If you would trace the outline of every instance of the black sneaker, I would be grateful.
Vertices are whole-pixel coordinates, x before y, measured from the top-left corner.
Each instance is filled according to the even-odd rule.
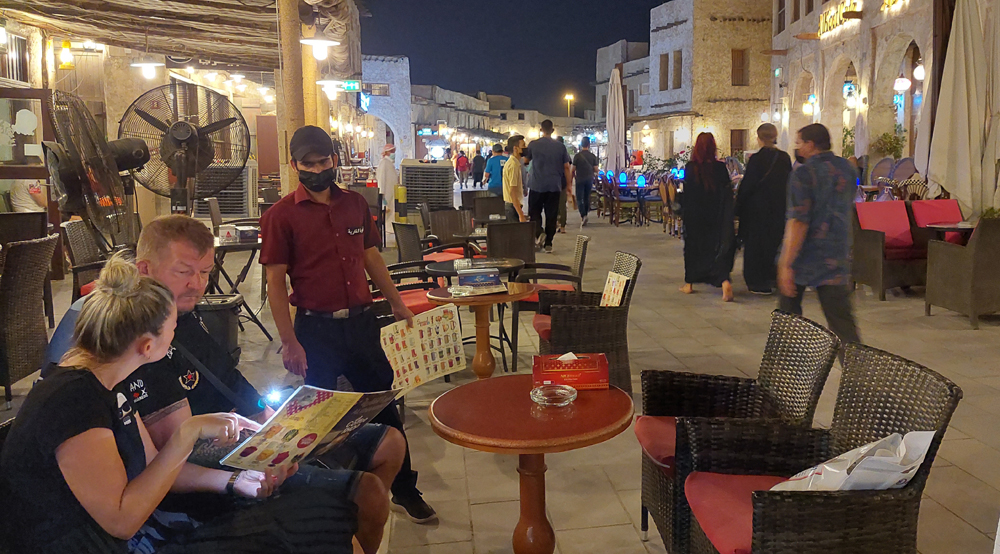
[[[406,518],[415,523],[420,524],[428,523],[437,519],[437,514],[422,498],[419,493],[411,497],[398,497],[394,495],[391,500],[391,509],[396,512],[403,514]]]

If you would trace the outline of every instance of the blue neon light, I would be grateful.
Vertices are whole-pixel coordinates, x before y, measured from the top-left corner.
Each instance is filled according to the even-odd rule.
[[[644,175],[640,175],[637,180],[637,186],[640,187],[645,187],[646,185],[646,179]]]
[[[622,172],[619,176],[619,182],[622,184],[627,184],[627,182],[628,178],[626,173]]]

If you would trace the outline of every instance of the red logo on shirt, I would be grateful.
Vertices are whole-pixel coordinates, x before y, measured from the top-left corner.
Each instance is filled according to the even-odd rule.
[[[194,389],[198,385],[200,377],[199,373],[193,370],[189,370],[184,374],[178,377],[179,381],[181,385],[184,389],[189,391]]]

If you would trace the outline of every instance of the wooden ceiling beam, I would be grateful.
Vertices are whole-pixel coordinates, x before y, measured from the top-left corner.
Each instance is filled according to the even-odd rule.
[[[222,25],[235,28],[241,28],[245,31],[247,27],[276,33],[276,20],[256,20],[245,17],[241,18],[224,16],[209,13],[196,15],[161,10],[152,10],[123,6],[115,6],[115,12],[100,9],[102,5],[106,7],[106,2],[95,0],[75,0],[71,3],[58,3],[41,11],[36,8],[36,13],[50,17],[72,17],[85,19],[95,17],[95,13],[108,14],[112,17],[119,15],[132,21],[137,21],[140,26],[171,21],[186,22],[203,25]],[[23,10],[26,6],[23,0],[0,0],[0,8],[19,9]],[[149,18],[158,18],[158,21],[149,21]]]

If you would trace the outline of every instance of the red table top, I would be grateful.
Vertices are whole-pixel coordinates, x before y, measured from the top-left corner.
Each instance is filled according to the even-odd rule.
[[[628,394],[616,388],[596,391],[579,391],[577,399],[565,408],[540,407],[528,396],[534,384],[531,375],[514,375],[481,380],[463,385],[443,394],[431,404],[429,412],[432,426],[436,433],[450,442],[477,450],[510,454],[532,454],[562,452],[600,443],[613,437],[629,427],[633,415],[633,404]]]

